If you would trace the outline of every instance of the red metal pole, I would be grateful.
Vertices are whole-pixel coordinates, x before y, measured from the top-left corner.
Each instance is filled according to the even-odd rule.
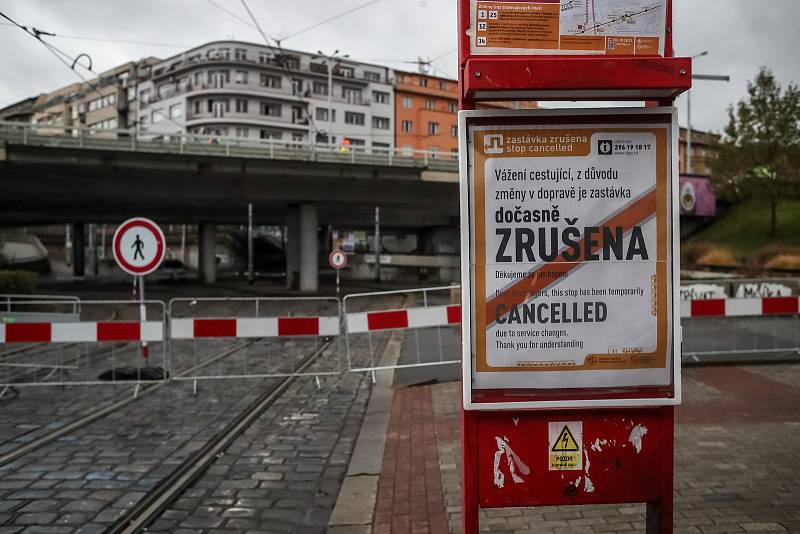
[[[661,461],[659,477],[660,487],[660,497],[659,501],[647,503],[646,514],[646,534],[673,534],[673,489],[674,467],[674,406],[660,408],[662,422],[660,435],[662,440],[661,447]]]
[[[461,435],[462,455],[462,534],[476,534],[479,529],[479,501],[478,460],[477,417],[475,412],[464,410],[462,406],[462,431]]]

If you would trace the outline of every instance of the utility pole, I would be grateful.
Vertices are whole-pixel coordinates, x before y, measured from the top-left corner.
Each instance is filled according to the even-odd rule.
[[[686,91],[687,99],[687,122],[686,145],[686,173],[691,175],[694,172],[692,160],[692,134],[691,111],[691,89]],[[730,77],[726,75],[714,75],[692,74],[692,80],[700,80],[723,81],[728,82],[730,81]],[[691,56],[692,60],[707,55],[709,51],[704,51],[702,52]]]
[[[248,230],[247,234],[248,242],[248,284],[253,286],[254,280],[253,234],[253,207],[252,203],[248,203]]]
[[[380,239],[380,212],[379,207],[375,206],[375,234],[374,238],[375,260],[375,278],[376,282],[380,282],[381,278],[380,271],[380,254],[381,250]]]
[[[338,49],[328,56],[318,49],[317,56],[325,59],[324,63],[327,67],[328,83],[328,128],[327,137],[329,146],[333,145],[332,136],[334,128],[334,113],[332,105],[333,83],[332,71],[334,66],[334,62],[338,59],[348,58],[349,54],[339,55],[339,51]]]

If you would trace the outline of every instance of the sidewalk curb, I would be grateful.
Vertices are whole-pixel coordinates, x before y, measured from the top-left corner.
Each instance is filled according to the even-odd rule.
[[[384,451],[393,397],[393,382],[394,372],[381,371],[376,373],[376,383],[373,385],[367,409],[352,456],[333,511],[330,518],[327,532],[331,534],[358,533],[371,533],[379,477],[382,469]],[[381,365],[394,365],[399,357],[404,334],[400,329],[392,332],[382,357]]]

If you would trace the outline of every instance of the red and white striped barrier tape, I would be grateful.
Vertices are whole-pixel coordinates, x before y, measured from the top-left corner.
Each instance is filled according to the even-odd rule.
[[[461,324],[461,305],[448,305],[390,310],[370,312],[347,313],[347,333],[362,333],[374,331],[393,329],[408,329]]]
[[[235,318],[175,319],[171,320],[171,338],[176,339],[215,338],[225,337],[248,338],[304,336],[334,336],[339,335],[338,317],[290,317],[268,318]]]
[[[771,315],[793,315],[798,314],[798,296],[788,296],[786,297],[772,297],[741,299],[714,299],[681,301],[681,318],[710,317],[758,316]]]
[[[161,341],[163,337],[163,324],[159,321],[130,322],[120,321],[113,322],[19,323],[10,323],[0,324],[0,343],[47,343],[70,342],[94,342]]]

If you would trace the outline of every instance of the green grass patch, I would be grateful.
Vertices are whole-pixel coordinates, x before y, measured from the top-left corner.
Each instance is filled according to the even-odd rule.
[[[688,246],[703,244],[729,248],[740,262],[750,264],[767,262],[771,257],[781,253],[800,254],[800,201],[786,201],[778,203],[776,236],[770,236],[770,224],[771,214],[768,202],[749,201],[734,207],[729,214],[693,236],[681,245]]]

